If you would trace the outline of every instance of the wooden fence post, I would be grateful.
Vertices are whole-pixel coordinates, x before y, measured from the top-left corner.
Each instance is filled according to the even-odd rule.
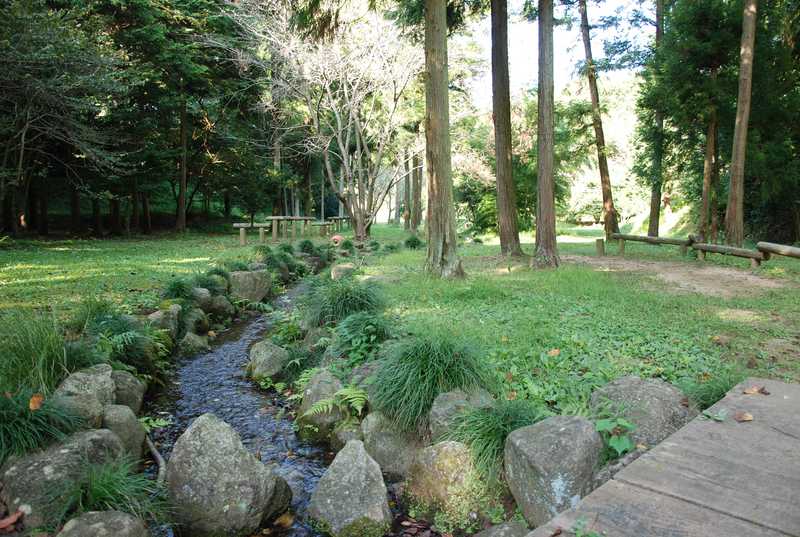
[[[246,228],[242,227],[239,231],[239,237],[240,241],[239,241],[241,246],[245,246],[247,244],[246,237]]]
[[[604,239],[596,239],[596,252],[598,257],[604,257],[605,255],[605,244]]]
[[[265,243],[265,231],[263,227],[259,227],[259,241],[261,244]]]
[[[619,245],[619,255],[622,256],[624,255],[625,251],[625,240],[623,239],[619,239],[618,243]]]

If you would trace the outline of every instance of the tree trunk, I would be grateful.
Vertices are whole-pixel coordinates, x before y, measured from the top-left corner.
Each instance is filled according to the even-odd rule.
[[[118,198],[112,198],[109,203],[110,207],[110,228],[111,234],[117,236],[122,235],[123,227],[122,225],[120,201]]]
[[[150,234],[152,231],[152,225],[150,208],[149,195],[148,191],[141,194],[142,206],[142,232],[145,234]]]
[[[701,204],[698,227],[698,233],[701,239],[704,243],[709,236],[709,221],[713,178],[715,166],[716,128],[717,117],[716,110],[712,109],[710,113],[707,132],[704,162],[703,181]]]
[[[412,172],[411,167],[411,161],[406,150],[403,156],[404,160],[403,165],[404,174],[403,183],[404,200],[403,205],[403,215],[404,229],[408,232],[411,228],[410,220],[411,216],[411,178],[410,176]]]
[[[533,264],[539,267],[557,267],[559,263],[556,238],[554,179],[554,75],[553,52],[553,0],[539,0],[539,18],[538,113],[538,135],[537,139],[538,159],[537,215],[536,224],[536,249]]]
[[[757,0],[745,0],[744,5],[740,55],[740,65],[737,107],[732,154],[731,161],[729,194],[725,221],[726,227],[726,243],[740,247],[744,237],[743,206],[744,186],[744,172],[752,86],[752,76],[757,13]]]
[[[38,209],[39,213],[37,230],[39,234],[45,236],[49,234],[49,195],[47,181],[43,179],[40,181],[39,194],[38,198],[39,204]]]
[[[592,53],[586,0],[579,0],[579,9],[581,17],[581,32],[585,51],[586,63],[585,67],[591,98],[593,123],[595,134],[603,204],[603,219],[606,236],[609,240],[612,233],[619,233],[617,213],[614,206],[610,176],[607,159],[605,142],[595,67]]]
[[[131,213],[130,224],[131,228],[139,230],[140,226],[139,194],[138,187],[138,178],[133,177],[130,197],[131,201]]]
[[[231,215],[232,207],[230,191],[226,189],[223,194],[223,198],[224,216],[226,219],[230,219]]]
[[[421,198],[422,182],[422,164],[421,159],[418,153],[414,153],[413,160],[412,187],[412,202],[411,225],[411,230],[413,233],[417,233],[422,220],[422,202]]]
[[[339,192],[344,194],[344,176],[342,172],[340,172],[339,177]],[[345,211],[344,202],[340,199],[339,201],[338,216],[344,216]]]
[[[651,193],[650,208],[648,228],[648,236],[655,237],[659,236],[660,212],[663,181],[664,125],[664,120],[663,113],[660,108],[655,111],[656,133],[656,138],[653,150],[653,176],[651,180]],[[660,48],[663,37],[664,21],[664,0],[656,0],[656,50]]]
[[[426,271],[442,277],[463,277],[464,273],[457,251],[457,239],[451,170],[451,146],[449,128],[449,110],[446,0],[425,0],[425,52],[426,74],[425,80],[426,106],[426,150],[428,181],[427,236],[427,250]]]
[[[75,185],[71,185],[70,194],[70,204],[71,226],[72,233],[79,234],[82,232],[81,211],[81,206],[80,193],[78,189]]]
[[[186,203],[188,176],[187,172],[188,150],[187,132],[188,128],[187,123],[187,106],[186,99],[184,99],[181,106],[180,115],[180,133],[181,155],[179,190],[177,206],[176,230],[182,232],[186,230]]]
[[[103,223],[101,207],[99,198],[93,197],[92,200],[92,211],[93,233],[96,237],[103,237]]]
[[[394,223],[399,225],[401,214],[401,202],[402,182],[398,181],[395,187],[395,210]]]
[[[496,160],[496,177],[498,228],[502,256],[522,256],[519,235],[517,217],[516,196],[512,164],[512,137],[510,111],[510,90],[508,56],[508,27],[507,0],[491,0],[492,70],[493,110]]]
[[[719,222],[719,172],[720,168],[719,147],[719,123],[718,118],[715,125],[714,140],[714,155],[711,181],[710,198],[710,211],[711,215],[710,220],[710,241],[716,244],[718,240]]]

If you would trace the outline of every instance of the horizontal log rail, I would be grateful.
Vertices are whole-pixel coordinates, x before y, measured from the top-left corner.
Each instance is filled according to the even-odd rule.
[[[298,234],[296,223],[300,223],[299,235],[303,237],[309,230],[309,226],[320,227],[320,236],[327,236],[329,229],[337,231],[342,230],[345,224],[349,224],[352,219],[348,216],[329,217],[327,220],[317,221],[315,217],[305,216],[271,216],[262,218],[265,222],[243,223],[234,223],[233,228],[239,230],[239,241],[242,246],[247,245],[247,229],[258,229],[260,242],[265,243],[265,228],[272,228],[272,240],[276,241],[281,237],[288,237],[295,238]]]
[[[767,242],[757,242],[756,247],[763,255],[764,260],[769,260],[772,255],[779,255],[796,258],[800,259],[800,247],[797,247]]]
[[[688,248],[694,243],[694,237],[690,235],[687,239],[660,237],[655,237],[634,235],[617,233],[612,233],[611,238],[618,241],[619,249],[619,254],[623,255],[625,251],[625,241],[641,242],[654,245],[661,245],[663,244],[680,246],[682,255],[687,255]]]
[[[700,258],[704,259],[707,252],[738,257],[747,258],[751,259],[751,266],[756,269],[765,258],[761,251],[722,245],[702,243],[693,243],[692,248],[700,252]]]

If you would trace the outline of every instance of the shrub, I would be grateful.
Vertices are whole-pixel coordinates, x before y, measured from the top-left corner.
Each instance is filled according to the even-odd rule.
[[[231,261],[227,261],[222,264],[223,268],[228,271],[231,272],[248,271],[249,269],[248,265],[246,262],[239,260],[233,260]]]
[[[387,347],[373,384],[374,392],[374,402],[377,408],[384,411],[401,429],[408,430],[424,425],[433,401],[439,394],[457,389],[468,391],[478,388],[491,387],[493,379],[490,370],[480,358],[475,344],[458,336],[446,329],[426,326],[417,328],[412,335]]]
[[[346,357],[346,368],[351,369],[371,359],[381,344],[391,337],[390,321],[383,315],[370,312],[357,312],[344,319],[335,329],[335,338],[332,350],[333,354],[338,357]]]
[[[415,250],[420,248],[424,243],[416,235],[412,235],[405,239],[404,244],[407,249]]]
[[[64,344],[65,362],[68,370],[73,371],[90,367],[102,363],[107,362],[108,357],[90,341],[85,338],[69,341]]]
[[[280,243],[282,244],[278,245],[278,250],[293,255],[295,252],[293,245],[290,243]]]
[[[388,244],[384,245],[384,250],[388,252],[394,252],[398,250],[399,248],[397,244]]]
[[[228,289],[228,281],[224,278],[218,275],[198,274],[193,277],[191,282],[192,282],[193,287],[205,288],[213,295],[223,295],[227,293]]]
[[[127,458],[120,459],[90,466],[84,478],[71,483],[67,489],[59,492],[64,505],[75,506],[75,516],[90,511],[101,511],[114,510],[128,513],[138,518],[158,522],[166,521],[168,513],[166,496],[162,487],[145,475],[137,472],[138,463]],[[73,514],[65,511],[62,515],[62,522]]]
[[[546,408],[524,400],[496,400],[491,407],[472,409],[456,417],[454,425],[444,439],[459,441],[469,446],[472,452],[476,469],[484,479],[493,484],[498,483],[502,470],[503,453],[506,437],[516,429],[537,423],[552,414]]]
[[[702,374],[694,377],[690,377],[682,379],[676,384],[696,406],[701,410],[707,409],[725,396],[727,392],[737,384],[744,380],[745,376],[738,368],[728,367],[730,368],[722,368],[709,375]]]
[[[279,261],[286,265],[291,274],[298,278],[304,276],[308,273],[308,268],[306,264],[294,257],[291,253],[285,252],[280,252],[276,254]]]
[[[259,245],[254,247],[253,252],[253,261],[261,263],[266,263],[266,259],[271,256],[273,252],[269,245]]]
[[[60,381],[72,371],[65,354],[63,337],[55,316],[51,314],[39,314],[31,312],[18,311],[9,313],[0,318],[0,392],[14,392],[20,389],[29,389],[46,394],[54,390]]]
[[[87,325],[94,319],[111,313],[116,311],[116,307],[108,300],[92,296],[83,299],[65,324],[65,329],[75,332],[81,332],[85,330]]]
[[[309,255],[314,255],[316,252],[316,248],[313,242],[309,239],[302,239],[298,244],[298,250]]]
[[[344,239],[339,245],[340,249],[345,250],[351,253],[352,255],[355,251],[355,246],[352,240],[348,239]]]
[[[373,252],[376,252],[380,250],[381,246],[380,242],[376,240],[371,240],[368,245],[370,250]]]
[[[214,267],[210,269],[206,272],[206,275],[211,276],[216,276],[220,277],[224,279],[230,284],[231,278],[230,272],[224,268],[220,266],[221,267]]]
[[[0,466],[10,455],[21,455],[46,446],[54,441],[62,439],[80,427],[80,419],[68,412],[50,399],[40,400],[42,396],[29,389],[25,389],[15,394],[0,395]]]
[[[170,363],[166,358],[171,352],[171,340],[166,331],[153,328],[148,325],[142,325],[136,318],[116,313],[96,320],[89,328],[89,333],[96,339],[98,348],[107,354],[111,360],[130,366],[149,379],[158,382],[162,382],[170,367]]]
[[[163,297],[167,299],[178,299],[191,300],[193,296],[193,290],[195,286],[186,278],[180,277],[172,280],[168,283],[163,293]]]
[[[361,282],[352,278],[344,278],[339,280],[319,279],[314,282],[304,302],[308,324],[315,326],[336,323],[357,312],[376,312],[382,310],[384,306],[384,301],[382,293],[373,283]]]

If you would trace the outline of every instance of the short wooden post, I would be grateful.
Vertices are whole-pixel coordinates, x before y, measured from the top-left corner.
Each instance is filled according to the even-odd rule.
[[[239,241],[241,246],[245,246],[247,244],[246,235],[246,228],[242,227],[239,231]]]
[[[706,252],[703,250],[698,250],[699,254],[699,259],[704,261],[706,258]]]
[[[294,219],[290,221],[291,231],[291,235],[292,239],[296,239],[297,229],[297,223]]]
[[[756,269],[760,267],[761,262],[760,260],[755,258],[751,258],[750,260],[752,269]]]
[[[259,227],[259,241],[261,244],[265,243],[265,231],[264,227]]]
[[[277,242],[278,238],[278,222],[277,220],[273,220],[271,221],[272,235],[272,240]]]
[[[604,257],[605,255],[605,243],[604,239],[600,238],[602,239],[596,239],[596,252],[598,257]]]
[[[680,246],[682,255],[685,256],[688,254],[688,245],[684,244]]]
[[[305,219],[304,219],[300,221],[300,236],[302,237],[305,235],[306,221]]]
[[[619,239],[618,243],[619,245],[619,254],[620,256],[624,255],[625,251],[625,240],[623,239]]]

